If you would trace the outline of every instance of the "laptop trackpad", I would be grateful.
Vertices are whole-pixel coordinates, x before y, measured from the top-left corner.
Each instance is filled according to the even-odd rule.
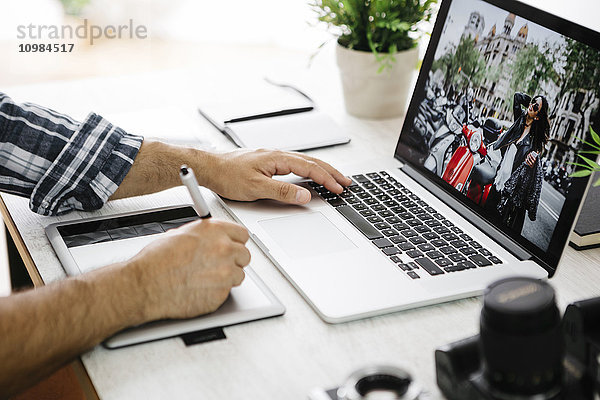
[[[356,248],[353,242],[349,239],[328,219],[321,212],[311,212],[259,221],[258,223],[268,234],[285,252],[290,258],[306,258],[331,253],[345,251]]]

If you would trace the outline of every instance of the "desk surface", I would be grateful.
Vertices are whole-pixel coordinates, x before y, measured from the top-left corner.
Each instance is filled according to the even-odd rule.
[[[99,397],[104,399],[195,398],[219,399],[304,399],[311,389],[318,386],[329,388],[338,384],[353,370],[372,363],[390,363],[406,366],[418,382],[431,391],[434,399],[441,398],[436,385],[433,352],[438,346],[477,333],[480,299],[474,298],[333,326],[320,320],[298,293],[254,243],[249,243],[253,268],[288,309],[284,316],[226,328],[227,339],[186,348],[181,339],[175,338],[118,350],[108,350],[98,347],[81,356],[82,361]],[[188,113],[195,126],[191,128],[197,138],[209,141],[219,150],[232,149],[232,144],[196,115],[193,106],[200,96],[223,96],[221,88],[233,85],[229,79],[239,72],[234,65],[213,71],[208,65],[203,70],[171,72],[125,77],[20,87],[5,90],[16,99],[38,102],[81,118],[90,110],[107,115],[128,110],[156,108],[159,100]],[[309,152],[336,165],[382,157],[391,157],[402,122],[398,119],[376,122],[355,119],[344,114],[336,73],[330,65],[303,69],[306,59],[288,55],[284,60],[273,57],[244,65],[245,71],[251,75],[264,71],[265,63],[275,63],[288,74],[276,78],[298,84],[313,95],[323,110],[331,115],[353,137],[350,144]],[[18,230],[11,233],[23,244],[22,252],[37,269],[40,280],[46,283],[64,278],[65,274],[44,233],[43,227],[51,222],[124,212],[187,202],[187,193],[180,187],[157,194],[109,202],[101,211],[90,213],[72,213],[60,218],[42,217],[29,212],[27,199],[2,194],[7,222]],[[557,274],[550,282],[556,289],[561,310],[574,300],[600,295],[600,249],[577,252],[569,247]],[[230,219],[226,212],[211,198],[210,205],[216,217]]]

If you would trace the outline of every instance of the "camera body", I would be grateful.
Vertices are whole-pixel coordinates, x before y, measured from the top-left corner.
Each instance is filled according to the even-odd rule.
[[[445,346],[436,350],[435,355],[437,383],[445,397],[450,400],[517,400],[592,400],[599,393],[600,319],[600,297],[573,303],[568,306],[561,322],[554,299],[554,292],[547,283],[523,278],[516,278],[498,282],[489,286],[484,295],[480,334]]]

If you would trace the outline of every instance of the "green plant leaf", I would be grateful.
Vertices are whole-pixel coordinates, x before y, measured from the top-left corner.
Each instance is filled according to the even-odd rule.
[[[597,170],[600,170],[600,165],[596,162],[590,159],[579,154],[578,153],[578,157],[579,157],[582,159],[593,168]]]
[[[588,176],[592,174],[592,171],[590,170],[581,170],[575,172],[568,176],[575,178],[580,177],[584,177]]]
[[[590,166],[586,164],[584,164],[573,162],[568,162],[565,164],[571,165],[578,166],[583,168],[592,170],[593,168]]]
[[[590,133],[594,142],[595,142],[600,145],[600,136],[593,130],[591,126],[590,127]]]
[[[600,178],[598,178],[593,184],[594,187],[600,186]]]

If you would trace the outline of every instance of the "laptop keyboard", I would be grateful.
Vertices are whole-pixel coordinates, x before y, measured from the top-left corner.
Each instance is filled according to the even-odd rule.
[[[350,222],[386,256],[413,279],[419,279],[422,273],[427,273],[432,276],[501,264],[501,260],[408,189],[384,171],[351,176],[354,182],[339,195],[314,182],[308,183],[316,192]]]

